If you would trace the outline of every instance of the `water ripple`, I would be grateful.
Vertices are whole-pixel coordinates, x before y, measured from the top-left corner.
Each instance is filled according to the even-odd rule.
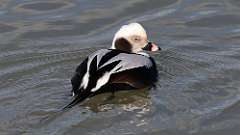
[[[84,0],[53,0],[47,1],[37,0],[33,1],[25,0],[12,1],[6,0],[0,0],[0,9],[0,94],[0,134],[117,134],[210,134],[239,133],[239,106],[240,101],[239,80],[240,71],[239,26],[240,22],[239,9],[239,1],[235,0],[209,1],[194,0],[138,0],[128,1],[94,0],[90,1]],[[77,65],[90,53],[99,49],[109,47],[114,34],[121,25],[134,21],[138,21],[146,27],[150,40],[159,44],[164,51],[152,54],[157,64],[159,72],[159,79],[155,89],[123,92],[118,92],[113,100],[108,100],[109,93],[99,95],[88,100],[82,104],[62,113],[60,109],[71,100],[70,92],[71,88],[70,79]]]

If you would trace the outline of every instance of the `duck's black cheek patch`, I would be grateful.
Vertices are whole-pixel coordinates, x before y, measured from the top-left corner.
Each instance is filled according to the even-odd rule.
[[[120,38],[115,41],[115,45],[116,49],[123,50],[121,51],[131,52],[132,50],[132,46],[129,42],[128,40],[127,42],[127,40],[123,38]]]

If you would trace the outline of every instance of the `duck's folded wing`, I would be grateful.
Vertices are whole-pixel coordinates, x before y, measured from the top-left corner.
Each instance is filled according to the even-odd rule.
[[[149,68],[148,68],[144,66],[142,67],[140,67],[132,69],[127,70],[113,74],[112,75],[110,80],[109,83],[116,84],[127,84],[134,88],[144,88],[150,86],[154,86],[155,83],[157,79],[157,72],[156,68],[153,67]]]
[[[111,72],[111,76],[109,82],[109,83],[126,84],[127,84],[135,88],[142,88],[153,85],[156,82],[158,75],[155,62],[154,61],[151,57],[147,57],[142,55],[133,54],[121,53],[120,54],[114,57],[101,66],[104,67],[117,61],[121,61],[118,64],[113,67],[112,68],[110,72]]]

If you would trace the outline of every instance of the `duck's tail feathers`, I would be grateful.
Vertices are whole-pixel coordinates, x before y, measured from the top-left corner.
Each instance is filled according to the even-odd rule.
[[[91,96],[92,93],[88,91],[84,91],[76,95],[72,101],[62,109],[65,110],[71,108],[75,105],[83,101],[87,98]]]

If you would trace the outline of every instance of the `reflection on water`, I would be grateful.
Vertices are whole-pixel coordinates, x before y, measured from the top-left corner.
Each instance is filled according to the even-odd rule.
[[[240,93],[239,88],[240,74],[239,65],[240,51],[239,47],[240,27],[240,4],[238,0],[214,0],[210,1],[196,0],[135,0],[127,1],[95,0],[91,1],[83,0],[51,0],[47,1],[37,0],[33,1],[23,0],[14,1],[6,0],[0,0],[0,7],[0,117],[0,134],[24,134],[28,135],[37,134],[112,134],[116,135],[129,134],[181,134],[212,135],[239,134],[240,121],[239,116]],[[75,107],[66,111],[61,111],[62,107],[71,101],[70,91],[71,87],[69,79],[72,75],[75,68],[88,54],[101,48],[109,47],[114,33],[122,24],[137,21],[143,24],[148,31],[150,40],[155,41],[160,45],[163,51],[151,54],[155,58],[160,76],[156,89],[146,90],[117,92],[115,98],[111,98],[110,93],[98,95]]]
[[[98,95],[93,98],[90,99],[82,105],[82,106],[86,107],[92,111],[97,112],[106,111],[114,109],[114,107],[119,107],[126,111],[130,111],[139,110],[143,111],[147,110],[150,101],[149,98],[149,91],[145,89],[145,90],[134,91],[128,92],[130,91],[118,92],[118,94],[113,98],[111,94],[111,93],[102,94]]]
[[[239,25],[240,23],[240,16],[234,15],[217,15],[219,16],[209,17],[202,18],[198,20],[194,20],[187,23],[185,24],[187,25],[195,27],[219,27],[230,26]]]
[[[0,33],[10,32],[16,29],[14,26],[12,26],[4,24],[0,24]]]
[[[66,4],[62,3],[54,3],[44,2],[40,2],[38,3],[26,4],[21,6],[21,8],[26,9],[37,10],[41,11],[52,10],[60,8],[64,6]]]

